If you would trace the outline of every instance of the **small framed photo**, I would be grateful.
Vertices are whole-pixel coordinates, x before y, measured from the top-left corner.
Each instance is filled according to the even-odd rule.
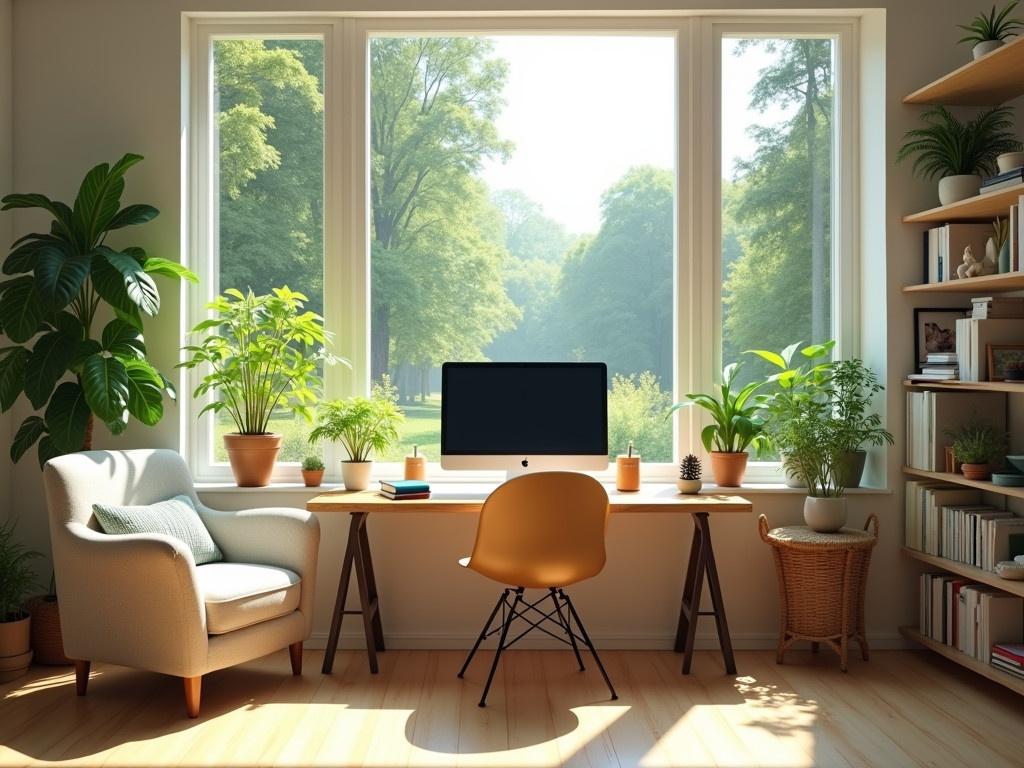
[[[990,344],[986,346],[989,381],[1024,381],[1024,344]]]
[[[971,317],[971,310],[951,308],[914,308],[915,341],[915,353],[918,369],[925,364],[929,353],[956,353],[956,320]]]

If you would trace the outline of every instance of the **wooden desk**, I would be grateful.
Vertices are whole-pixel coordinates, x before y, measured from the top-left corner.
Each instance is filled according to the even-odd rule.
[[[493,485],[475,484],[434,484],[430,499],[395,501],[381,496],[374,490],[357,492],[329,491],[307,501],[306,510],[323,513],[348,512],[351,517],[349,533],[322,670],[324,674],[331,673],[339,639],[343,615],[362,615],[370,669],[373,674],[378,671],[376,652],[385,650],[380,609],[366,525],[370,513],[478,513]],[[607,487],[611,514],[665,513],[694,515],[694,527],[684,581],[674,650],[684,653],[682,672],[689,675],[692,665],[697,617],[704,615],[714,616],[726,673],[737,674],[711,538],[709,518],[711,513],[750,513],[753,505],[743,497],[717,494],[681,495],[672,484],[648,484],[638,493],[623,493]],[[359,610],[346,610],[345,604],[354,566],[361,606]],[[705,577],[708,583],[713,611],[699,611]]]

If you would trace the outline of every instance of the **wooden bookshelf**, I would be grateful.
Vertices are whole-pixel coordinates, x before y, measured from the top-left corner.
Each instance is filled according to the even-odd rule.
[[[992,586],[1003,591],[1024,598],[1024,581],[1017,581],[1000,578],[997,574],[969,565],[929,554],[904,546],[901,550],[905,555],[943,571],[962,576],[976,582]]]
[[[901,219],[905,223],[945,223],[951,221],[967,221],[971,220],[988,221],[997,216],[1006,216],[1010,205],[1017,203],[1020,195],[1024,194],[1024,183],[992,192],[983,193],[945,206],[941,206],[905,216]]]
[[[1024,70],[1024,35],[986,56],[968,63],[906,96],[903,101],[908,104],[933,104],[989,106],[999,104],[1024,94],[1024,78],[1020,75]],[[963,51],[969,56],[970,52],[965,45]]]
[[[1024,393],[1024,383],[1020,382],[995,381],[975,382],[962,382],[958,380],[932,381],[919,381],[903,380],[904,388],[916,391],[927,390],[977,391],[994,392],[1004,392],[1012,394],[1019,394]]]
[[[1024,696],[1024,681],[1016,678],[974,658],[952,647],[936,641],[920,632],[916,627],[902,626],[898,629],[904,637],[917,643],[978,674],[1002,685]]]
[[[936,283],[911,285],[903,287],[903,293],[968,293],[976,295],[990,293],[1024,290],[1024,271],[959,279]]]
[[[1024,499],[1024,487],[1000,486],[988,481],[979,481],[967,479],[960,473],[937,472],[918,469],[904,465],[903,471],[906,475],[925,479],[929,479],[962,486],[969,487],[1005,496]]]

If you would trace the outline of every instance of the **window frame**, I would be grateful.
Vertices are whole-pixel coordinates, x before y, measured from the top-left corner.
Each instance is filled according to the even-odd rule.
[[[217,270],[213,223],[217,216],[212,137],[212,41],[219,37],[324,37],[324,324],[334,336],[334,351],[352,361],[352,370],[333,365],[325,374],[325,399],[369,392],[370,331],[369,46],[372,36],[463,34],[616,34],[672,36],[675,40],[676,135],[674,243],[674,401],[687,392],[708,390],[721,368],[721,285],[720,158],[721,40],[723,36],[827,35],[837,40],[836,90],[840,119],[836,121],[833,221],[832,321],[838,349],[842,355],[857,355],[859,316],[857,118],[859,111],[857,90],[859,18],[815,13],[770,16],[677,14],[577,16],[573,15],[486,16],[348,15],[310,16],[187,16],[183,29],[183,230],[183,259],[201,276],[200,286],[183,286],[182,334],[206,317]],[[211,418],[195,418],[207,400],[190,398],[181,410],[181,448],[198,482],[230,482],[229,465],[210,462]],[[703,415],[684,408],[673,421],[673,444],[678,455],[698,448]],[[504,472],[444,472],[435,460],[427,470],[433,480],[486,482],[502,479]],[[751,462],[747,482],[781,484],[782,474],[777,462]],[[676,463],[643,464],[645,480],[671,482],[676,476]],[[341,447],[324,445],[327,482],[340,481]],[[299,464],[278,463],[271,480],[275,483],[299,482]],[[191,394],[201,379],[200,370],[182,371],[181,391]],[[399,463],[375,462],[374,477],[393,476],[402,471]],[[606,481],[614,478],[614,464],[605,472],[593,474]]]

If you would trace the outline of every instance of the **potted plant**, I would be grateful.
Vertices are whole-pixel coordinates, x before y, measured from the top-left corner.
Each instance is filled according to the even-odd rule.
[[[997,49],[1005,44],[1006,38],[1015,35],[1024,26],[1024,22],[1008,17],[1018,4],[1019,0],[1011,0],[1001,11],[997,12],[995,4],[987,15],[983,13],[976,16],[969,25],[956,25],[961,29],[969,33],[957,42],[961,43],[970,42],[975,44],[972,50],[973,59],[977,59]]]
[[[996,217],[992,222],[993,234],[986,240],[986,262],[996,265],[997,272],[1002,274],[1010,271],[1009,217]]]
[[[996,171],[996,159],[1000,154],[1022,150],[1022,146],[1012,132],[1012,108],[1005,106],[994,107],[979,114],[972,120],[962,123],[946,107],[939,105],[927,110],[920,115],[926,126],[906,132],[904,142],[897,155],[897,163],[913,157],[912,171],[929,180],[939,176],[938,192],[941,204],[945,205],[977,195],[980,191],[981,174],[990,175]]]
[[[704,409],[711,415],[713,422],[701,431],[701,441],[711,457],[712,474],[717,485],[725,487],[736,487],[741,484],[748,460],[747,448],[751,446],[760,449],[764,443],[763,422],[753,398],[754,393],[763,385],[764,381],[753,381],[734,392],[733,387],[742,363],[732,363],[724,368],[718,396],[702,393],[686,394],[687,400],[671,406],[670,414],[683,407],[695,405]]]
[[[869,410],[874,397],[884,389],[873,372],[859,359],[837,361],[832,365],[830,380],[834,415],[839,421],[842,429],[843,459],[846,469],[844,484],[847,488],[859,487],[863,473],[866,457],[865,446],[894,445],[893,435],[883,428],[880,415]]]
[[[227,413],[236,430],[223,436],[236,484],[241,487],[268,486],[283,436],[270,431],[270,421],[275,412],[287,411],[301,415],[308,421],[312,421],[312,408],[322,387],[319,366],[340,360],[324,350],[327,339],[322,317],[303,308],[307,297],[284,286],[264,295],[229,289],[207,306],[216,316],[200,323],[192,330],[192,334],[207,334],[198,344],[183,347],[190,357],[179,366],[191,369],[201,366],[209,367],[193,395],[198,398],[212,392],[216,397],[199,412]]]
[[[371,454],[382,452],[398,440],[398,426],[405,417],[390,393],[379,387],[375,387],[371,397],[353,397],[325,402],[318,407],[316,428],[310,433],[309,442],[333,441],[340,442],[349,455],[349,459],[341,461],[343,481],[346,489],[352,491],[364,490],[368,487],[372,466]]]
[[[321,484],[325,469],[323,461],[319,456],[313,455],[304,457],[301,467],[302,476],[306,487],[316,487]]]
[[[946,432],[953,442],[952,449],[956,460],[961,462],[961,471],[964,477],[971,480],[985,480],[990,479],[993,469],[1001,466],[1006,444],[1006,436],[993,426],[978,422],[971,422],[955,430]]]
[[[691,494],[695,494],[699,492],[702,486],[702,466],[698,457],[692,454],[688,454],[682,460],[679,467],[679,477],[676,481],[677,488],[680,493]]]
[[[24,609],[22,602],[35,583],[35,575],[29,564],[32,559],[41,556],[36,552],[27,550],[14,539],[14,520],[0,522],[0,683],[15,679],[28,670],[32,657],[30,642],[30,614]]]

